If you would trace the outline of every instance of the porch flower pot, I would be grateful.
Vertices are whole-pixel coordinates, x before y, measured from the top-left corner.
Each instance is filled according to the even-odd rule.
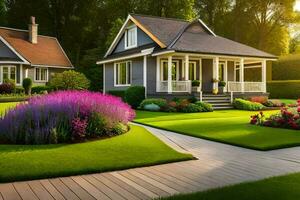
[[[219,85],[218,89],[218,93],[223,94],[224,92],[224,87],[222,86],[220,87]]]
[[[218,89],[213,89],[212,93],[215,95],[219,94],[218,93]]]
[[[199,86],[193,86],[192,88],[192,92],[200,92],[201,90]]]

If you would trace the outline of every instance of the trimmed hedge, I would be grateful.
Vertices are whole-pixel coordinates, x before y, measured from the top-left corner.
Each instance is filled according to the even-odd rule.
[[[293,55],[281,56],[277,62],[273,62],[272,73],[272,80],[299,80],[300,78],[300,54],[291,54]]]
[[[53,90],[53,88],[49,86],[35,86],[31,88],[31,93],[34,94],[42,94],[46,91],[49,92]]]
[[[249,101],[242,99],[240,99],[238,98],[234,100],[233,105],[236,109],[245,110],[254,111],[261,110],[265,107],[262,104],[254,102]]]
[[[267,90],[270,94],[270,98],[281,99],[279,98],[298,99],[300,96],[300,80],[291,80],[289,81],[272,81],[267,83]]]
[[[124,102],[125,100],[125,90],[111,90],[107,92],[109,94],[117,97],[121,97]]]
[[[125,100],[128,104],[132,106],[132,108],[137,108],[145,98],[145,87],[141,86],[130,86],[125,92]]]

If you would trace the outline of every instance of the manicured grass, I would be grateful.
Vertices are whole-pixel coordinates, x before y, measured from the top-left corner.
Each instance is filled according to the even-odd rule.
[[[169,147],[143,128],[136,126],[131,126],[131,130],[127,133],[116,137],[95,141],[77,144],[43,145],[0,145],[0,182],[5,182],[43,178],[73,175],[99,172],[151,165],[184,160],[192,159],[192,155],[182,154],[177,152]]]
[[[19,102],[9,102],[7,103],[0,103],[0,116],[2,116],[5,112],[7,110],[10,108],[14,107]]]
[[[144,111],[137,111],[137,118],[134,120],[138,123],[140,123],[188,135],[207,139],[244,147],[259,150],[269,150],[300,145],[300,136],[299,131],[284,129],[279,129],[266,127],[262,127],[249,124],[250,116],[259,112],[254,112],[234,110],[226,110],[222,111],[216,111],[209,113],[195,113],[191,114],[173,113],[148,112]],[[265,113],[266,115],[280,111],[269,111]]]
[[[297,104],[297,100],[295,99],[280,99],[281,102],[287,104],[285,105],[293,104]]]
[[[171,197],[165,199],[172,200],[226,200],[273,200],[294,200],[299,199],[300,195],[300,189],[299,191],[300,183],[300,174],[293,174],[285,176],[272,178],[256,182],[249,183],[245,183],[238,185],[208,191],[185,195]]]

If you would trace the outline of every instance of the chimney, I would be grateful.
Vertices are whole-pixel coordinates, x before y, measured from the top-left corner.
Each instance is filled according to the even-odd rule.
[[[32,44],[36,44],[38,43],[37,39],[38,41],[38,24],[35,23],[35,17],[31,16],[30,18],[29,31],[29,40]]]

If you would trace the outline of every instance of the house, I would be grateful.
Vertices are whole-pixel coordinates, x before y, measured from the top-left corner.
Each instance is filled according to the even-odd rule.
[[[72,64],[65,53],[57,39],[53,37],[38,35],[38,24],[35,23],[35,18],[31,16],[31,22],[29,25],[29,30],[22,30],[3,27],[0,27],[0,83],[3,83],[7,79],[15,81],[17,85],[22,85],[22,80],[25,78],[31,78],[34,85],[44,85],[57,73],[63,72],[64,70],[73,69]]]
[[[196,20],[191,22],[182,20],[149,16],[130,14],[102,60],[98,61],[97,64],[103,64],[104,74],[103,78],[104,92],[112,90],[124,90],[130,86],[135,85],[141,85],[146,87],[146,97],[164,97],[166,98],[182,96],[195,96],[201,99],[203,94],[210,94],[218,88],[218,81],[224,81],[226,85],[224,92],[232,95],[230,96],[261,95],[268,95],[266,90],[267,68],[275,56],[270,54],[225,38],[218,36],[200,20]],[[200,80],[200,87],[192,89],[191,84],[192,80]]]

